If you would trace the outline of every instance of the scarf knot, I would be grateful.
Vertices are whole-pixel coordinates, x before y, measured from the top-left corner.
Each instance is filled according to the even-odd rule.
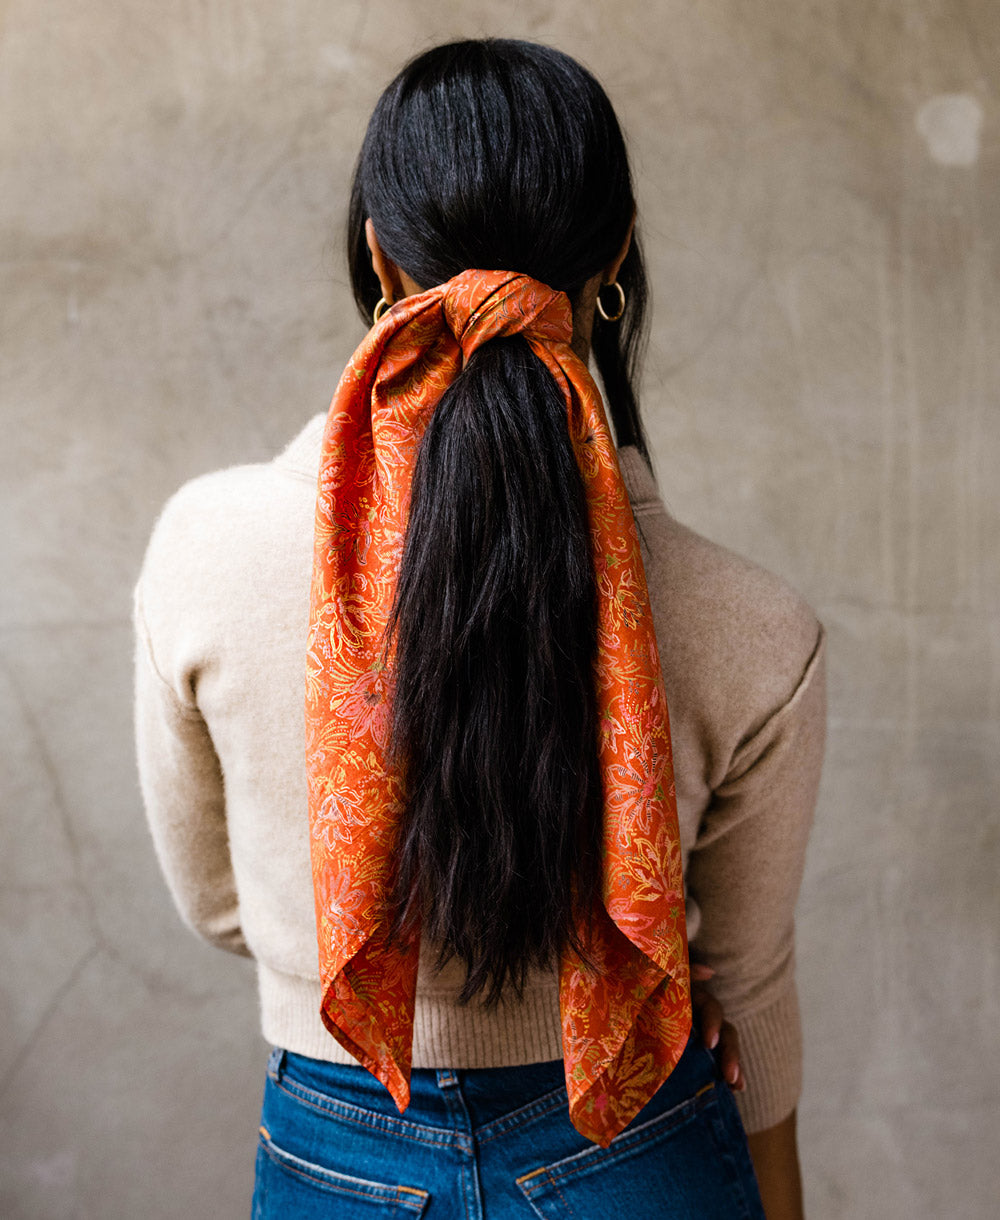
[[[473,269],[462,273],[446,283],[443,303],[445,323],[459,342],[465,361],[484,343],[497,337],[519,334],[536,343],[570,343],[573,331],[572,311],[567,295],[524,274],[505,271],[486,271]]]

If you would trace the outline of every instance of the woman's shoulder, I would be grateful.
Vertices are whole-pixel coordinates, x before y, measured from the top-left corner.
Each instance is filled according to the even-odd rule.
[[[158,525],[165,522],[180,525],[219,515],[228,516],[236,504],[243,500],[259,504],[261,495],[299,492],[300,496],[315,495],[325,415],[315,415],[277,455],[265,460],[233,465],[195,476],[184,483],[167,499],[160,513]],[[266,512],[266,502],[260,506]]]
[[[635,446],[620,449],[620,462],[643,543],[643,555],[666,683],[697,704],[708,719],[732,722],[745,735],[786,704],[817,665],[823,646],[823,628],[809,602],[786,579],[681,523],[667,510],[651,472]]]
[[[153,527],[142,566],[140,583],[182,590],[188,600],[201,588],[214,592],[226,585],[227,579],[243,582],[257,574],[267,580],[270,567],[285,569],[289,563],[308,564],[312,543],[312,523],[324,416],[315,416],[277,456],[265,461],[235,465],[201,474],[185,482],[164,502]]]

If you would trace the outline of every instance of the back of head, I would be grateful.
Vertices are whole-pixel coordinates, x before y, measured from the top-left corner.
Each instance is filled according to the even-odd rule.
[[[407,67],[383,94],[375,110],[360,156],[357,185],[366,214],[371,216],[385,251],[424,287],[439,283],[469,267],[521,271],[570,294],[614,255],[624,240],[634,204],[622,137],[606,95],[591,75],[562,52],[526,42],[488,40],[452,44],[430,50]]]
[[[548,371],[520,336],[493,339],[476,350],[436,406],[421,443],[411,489],[410,514],[390,627],[396,643],[390,756],[405,776],[407,797],[397,849],[396,930],[418,916],[426,935],[467,964],[466,999],[483,990],[495,1001],[509,982],[518,988],[530,966],[550,963],[568,944],[582,950],[581,933],[600,890],[603,797],[594,684],[597,641],[596,595],[587,502],[567,427],[566,402]],[[584,285],[612,261],[626,240],[635,208],[625,146],[613,109],[597,81],[568,55],[534,43],[489,39],[436,47],[412,60],[386,89],[374,110],[358,162],[351,198],[349,254],[356,301],[367,316],[381,292],[365,246],[364,221],[371,216],[383,253],[424,289],[472,268],[524,273],[577,299]],[[646,451],[630,376],[642,333],[646,288],[641,256],[634,240],[619,274],[628,305],[620,323],[595,321],[593,347],[618,439]]]
[[[456,42],[431,49],[412,60],[385,89],[373,111],[356,169],[350,201],[348,254],[355,299],[367,320],[381,294],[365,242],[364,219],[372,218],[383,252],[425,289],[470,268],[519,271],[568,294],[574,303],[583,284],[612,261],[624,242],[636,209],[627,152],[615,111],[599,82],[575,60],[554,48],[518,40],[488,39]],[[619,445],[634,444],[648,457],[633,384],[643,344],[648,289],[639,241],[635,236],[617,278],[627,299],[624,315],[611,326],[595,318],[592,348]]]

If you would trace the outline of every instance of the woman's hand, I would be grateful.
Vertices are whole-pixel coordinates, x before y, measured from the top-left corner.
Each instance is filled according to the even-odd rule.
[[[729,1022],[725,1021],[722,1007],[716,998],[702,985],[714,976],[714,970],[703,963],[691,963],[692,992],[692,1007],[696,1015],[705,1047],[715,1052],[722,1075],[733,1090],[742,1091],[746,1086],[739,1059],[739,1039],[737,1031]]]

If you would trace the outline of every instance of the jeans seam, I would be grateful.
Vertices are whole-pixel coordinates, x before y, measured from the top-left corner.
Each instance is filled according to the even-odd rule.
[[[460,1190],[466,1220],[482,1220],[482,1200],[479,1180],[477,1138],[462,1089],[460,1077],[449,1070],[446,1075],[438,1071],[438,1085],[449,1113],[455,1121],[456,1145],[463,1155],[459,1169]]]
[[[559,1198],[567,1212],[571,1216],[575,1214],[573,1207],[565,1197],[558,1183],[553,1183],[552,1185],[555,1192]]]
[[[350,1107],[356,1113],[348,1113],[341,1103],[310,1090],[306,1090],[300,1085],[285,1078],[275,1085],[295,1100],[326,1116],[369,1129],[385,1131],[404,1139],[431,1147],[447,1147],[455,1143],[452,1132],[405,1122],[388,1116],[366,1111],[359,1107]],[[428,1139],[416,1132],[434,1133]]]
[[[597,1156],[595,1149],[588,1149],[545,1168],[545,1172],[537,1175],[537,1181],[529,1182],[530,1174],[518,1180],[518,1184],[527,1196],[545,1184],[557,1190],[559,1182],[570,1179],[596,1166],[607,1166],[626,1158],[660,1136],[678,1129],[715,1102],[714,1085],[709,1085],[693,1097],[644,1124],[634,1132],[625,1132]],[[556,1168],[565,1161],[576,1162],[563,1168]]]
[[[564,1090],[560,1088],[558,1096],[546,1095],[550,1099],[543,1107],[542,1103],[547,1098],[541,1098],[478,1129],[477,1140],[481,1146],[513,1130],[520,1131],[536,1120],[562,1108],[568,1109],[568,1101]]]
[[[279,1168],[324,1187],[335,1193],[348,1194],[371,1202],[375,1200],[395,1203],[416,1211],[412,1200],[400,1197],[400,1187],[376,1183],[370,1183],[380,1189],[375,1192],[367,1192],[354,1189],[339,1182],[331,1181],[331,1178],[343,1178],[347,1176],[328,1171],[328,1176],[312,1173],[291,1164],[279,1155],[277,1146],[261,1137],[259,1141],[264,1153]],[[405,1188],[406,1192],[419,1195],[422,1201],[421,1208],[427,1204],[428,1192],[412,1188]]]

